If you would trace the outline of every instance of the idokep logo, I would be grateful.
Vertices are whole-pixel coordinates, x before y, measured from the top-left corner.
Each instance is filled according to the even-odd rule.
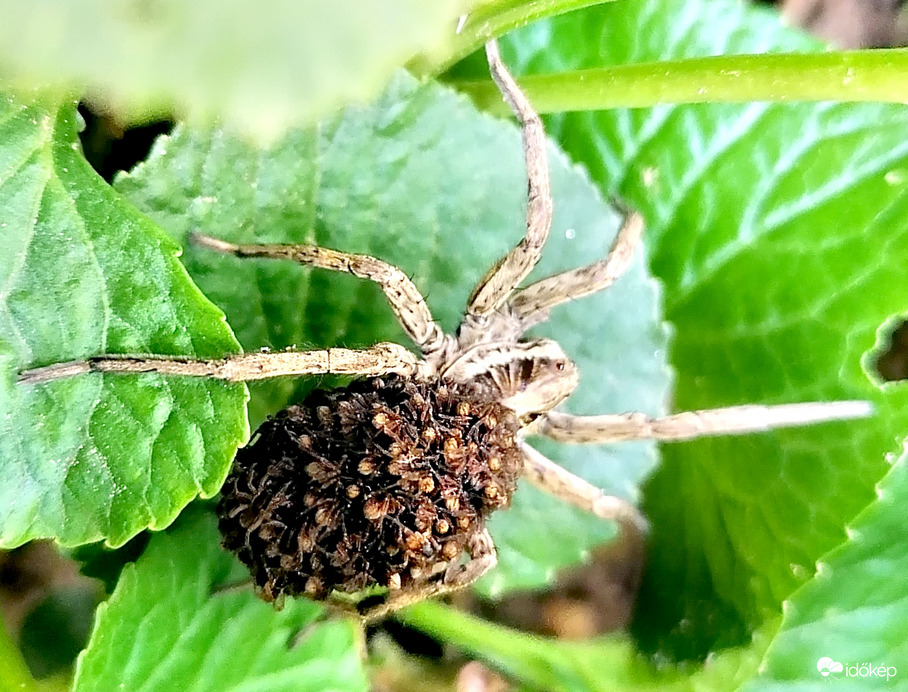
[[[844,667],[842,663],[835,661],[829,657],[822,657],[817,662],[817,669],[823,677],[828,677],[832,673],[837,673],[842,672]]]
[[[823,657],[818,660],[816,665],[819,672],[823,677],[830,677],[831,674],[844,672],[846,678],[876,678],[880,679],[884,678],[888,681],[897,674],[897,670],[895,666],[881,665],[877,665],[867,662],[856,664],[843,664],[834,660],[829,657]]]

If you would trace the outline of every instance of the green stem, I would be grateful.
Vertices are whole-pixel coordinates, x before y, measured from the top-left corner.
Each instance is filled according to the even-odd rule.
[[[644,107],[674,103],[737,103],[759,101],[866,101],[908,103],[908,48],[809,54],[780,54],[725,56],[620,66],[523,77],[520,82],[534,106],[541,113]],[[497,90],[490,81],[462,81],[454,84],[470,96],[482,108],[504,113],[506,109]]]
[[[18,648],[8,633],[5,624],[0,619],[0,690],[8,690],[12,692],[34,692],[37,688],[36,683],[29,670]]]
[[[675,670],[655,671],[637,656],[630,638],[624,635],[607,636],[596,639],[576,642],[560,641],[531,635],[491,623],[435,602],[423,602],[402,611],[394,616],[409,626],[422,630],[442,641],[449,642],[504,671],[509,676],[539,689],[554,690],[593,689],[635,689],[668,692],[679,677]]]
[[[693,692],[703,690],[736,688],[754,675],[780,625],[774,617],[753,633],[753,641],[747,646],[723,651],[703,667],[655,665],[639,654],[633,641],[627,634],[616,633],[582,641],[561,641],[531,635],[488,622],[438,603],[429,601],[417,604],[395,614],[395,618],[486,661],[515,679],[539,689],[572,691],[580,689],[621,690],[628,692]]]
[[[429,76],[438,74],[481,47],[490,39],[545,17],[552,16],[615,0],[475,0],[463,19],[451,43],[444,44],[437,52],[425,54],[416,58],[408,65],[408,69],[416,76]]]

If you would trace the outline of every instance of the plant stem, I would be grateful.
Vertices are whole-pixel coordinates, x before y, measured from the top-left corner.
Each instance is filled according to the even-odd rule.
[[[574,642],[558,641],[528,634],[491,623],[438,603],[426,601],[415,605],[396,614],[396,618],[441,640],[452,643],[474,656],[488,661],[511,677],[535,688],[550,690],[583,689],[661,690],[665,692],[679,692],[678,683],[685,684],[674,669],[657,670],[636,656],[630,638],[621,634]]]
[[[544,113],[642,107],[676,103],[738,103],[758,101],[870,101],[900,103],[908,103],[908,49],[890,49],[810,54],[780,54],[725,56],[601,68],[546,75],[534,75],[521,78],[520,82],[537,111]],[[481,108],[502,113],[508,111],[492,81],[455,81],[455,86],[469,95]]]

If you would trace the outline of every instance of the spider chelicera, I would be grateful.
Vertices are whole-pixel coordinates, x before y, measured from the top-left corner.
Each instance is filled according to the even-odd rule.
[[[531,433],[566,442],[606,443],[638,439],[674,440],[761,430],[869,415],[870,405],[859,401],[736,407],[683,413],[656,419],[637,413],[579,416],[554,411],[578,387],[578,370],[556,341],[523,337],[528,329],[546,320],[552,308],[610,287],[626,269],[644,226],[638,213],[628,214],[605,259],[519,287],[540,258],[551,226],[552,207],[543,123],[501,61],[495,42],[486,46],[491,75],[521,123],[528,183],[526,234],[475,286],[456,334],[445,334],[435,321],[421,293],[403,271],[379,259],[307,245],[237,245],[197,233],[192,241],[211,250],[243,257],[290,259],[305,265],[347,273],[376,282],[420,355],[394,343],[379,343],[370,348],[251,353],[210,360],[154,356],[108,355],[24,371],[18,381],[31,385],[88,372],[210,377],[233,381],[331,373],[362,378],[333,393],[317,393],[265,423],[238,456],[219,509],[226,542],[250,568],[261,593],[268,600],[301,593],[328,602],[364,618],[375,618],[407,604],[469,585],[496,565],[496,551],[484,522],[489,512],[508,504],[519,474],[553,495],[631,530],[646,531],[646,522],[634,505],[607,494],[543,456],[525,440]],[[344,594],[382,586],[388,593],[376,603],[350,601]]]

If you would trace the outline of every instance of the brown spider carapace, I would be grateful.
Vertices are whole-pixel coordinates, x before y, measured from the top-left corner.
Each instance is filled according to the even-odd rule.
[[[19,382],[32,384],[93,371],[112,373],[152,372],[243,381],[282,376],[334,373],[360,376],[351,385],[330,392],[318,391],[264,423],[238,454],[218,509],[225,543],[248,566],[264,599],[303,594],[372,619],[409,603],[466,586],[495,566],[495,547],[484,523],[489,513],[508,504],[521,474],[549,493],[632,530],[645,530],[645,520],[630,503],[608,495],[544,457],[525,441],[529,433],[564,441],[601,443],[635,439],[669,440],[752,431],[869,415],[870,405],[859,401],[726,408],[651,419],[639,413],[579,417],[553,411],[577,388],[578,370],[555,340],[523,338],[527,329],[543,321],[557,305],[606,289],[627,267],[644,225],[638,214],[630,213],[604,260],[518,288],[539,259],[551,225],[552,207],[542,122],[503,65],[494,42],[486,47],[492,76],[522,124],[528,186],[526,236],[484,276],[471,295],[461,325],[453,336],[441,332],[419,291],[404,272],[380,260],[312,246],[236,245],[199,234],[192,239],[201,246],[242,257],[285,258],[307,265],[353,274],[379,283],[401,326],[421,351],[421,357],[396,344],[383,343],[364,350],[339,349],[238,355],[211,361],[155,356],[105,356],[24,371]],[[380,598],[355,600],[349,594],[385,588]]]

